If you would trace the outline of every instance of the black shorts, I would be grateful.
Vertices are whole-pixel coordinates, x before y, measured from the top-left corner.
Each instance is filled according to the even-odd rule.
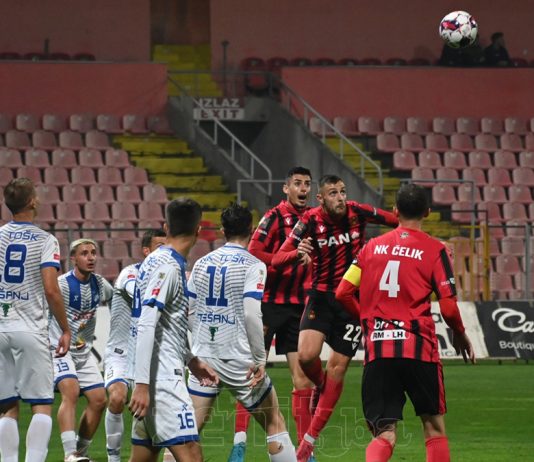
[[[372,361],[364,366],[362,382],[362,398],[364,415],[370,428],[375,435],[383,431],[385,427],[402,419],[404,406],[407,394],[413,405],[417,416],[445,414],[446,406],[442,367],[440,363],[431,363],[412,359],[394,358],[381,358]]]
[[[285,354],[298,351],[298,338],[300,321],[304,307],[303,305],[287,304],[262,303],[262,308],[264,332],[265,349],[269,351],[274,336],[276,335],[276,354]]]
[[[311,291],[300,324],[300,330],[316,330],[325,334],[325,341],[334,351],[349,357],[353,357],[356,353],[361,337],[361,328],[358,322],[353,320],[345,310],[335,299],[335,295],[331,293]]]

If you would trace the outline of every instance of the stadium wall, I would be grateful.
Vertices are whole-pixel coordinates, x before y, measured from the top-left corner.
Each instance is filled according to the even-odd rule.
[[[165,65],[146,63],[122,63],[112,64],[90,63],[12,63],[0,63],[0,102],[1,111],[8,114],[27,113],[38,115],[48,113],[66,115],[77,113],[89,113],[95,115],[105,113],[120,115],[129,114],[154,115],[164,113],[167,100],[167,77]]]
[[[97,60],[130,61],[148,61],[150,57],[150,0],[94,0],[90,1],[78,0],[55,0],[51,1],[35,0],[14,1],[0,1],[0,16],[2,20],[0,31],[0,51],[24,53],[35,52],[43,52],[45,39],[49,39],[49,51],[73,54],[81,52],[89,52],[95,55]]]
[[[530,118],[534,115],[534,69],[498,69],[490,71],[480,68],[476,69],[389,67],[359,68],[331,67],[311,68],[287,67],[282,70],[282,79],[324,116],[330,118],[337,116],[372,116],[380,118],[387,116],[420,116],[430,118],[437,116],[459,117],[464,116],[477,117],[492,116],[496,117],[519,116]]]
[[[374,57],[384,60],[391,57],[436,59],[440,56],[442,44],[437,32],[440,20],[448,12],[459,9],[469,11],[478,21],[482,46],[488,45],[490,35],[498,30],[504,32],[508,49],[512,56],[534,59],[534,30],[531,25],[534,0],[522,0],[511,3],[505,0],[464,0],[460,3],[452,0],[335,0],[295,0],[282,2],[268,1],[231,0],[218,0],[211,3],[211,37],[213,64],[219,69],[222,61],[221,41],[226,40],[230,42],[228,49],[229,64],[236,68],[244,57],[257,56],[264,59],[276,56],[291,58],[302,56],[310,58],[329,57],[335,59],[347,57],[360,59]]]

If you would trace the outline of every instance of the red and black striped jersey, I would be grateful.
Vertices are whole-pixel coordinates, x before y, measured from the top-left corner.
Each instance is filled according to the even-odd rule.
[[[273,256],[280,248],[300,218],[309,207],[302,210],[296,209],[289,201],[283,200],[275,207],[266,212],[253,235],[249,247],[249,252],[267,264],[268,271],[266,285],[263,298],[264,302],[279,304],[305,304],[306,288],[309,288],[310,282],[311,268],[294,262],[277,269],[271,265]]]
[[[435,332],[435,326],[431,313],[431,293],[435,293],[439,299],[456,296],[455,283],[451,261],[445,245],[422,231],[401,227],[369,241],[359,254],[355,263],[361,270],[360,293],[360,316],[364,338],[365,352],[365,363],[378,358],[406,358],[439,363],[438,341]]]
[[[360,250],[365,241],[365,228],[367,223],[374,223],[387,225],[392,227],[398,224],[397,218],[391,213],[366,204],[362,204],[352,201],[347,201],[347,212],[345,216],[335,220],[320,206],[308,210],[294,227],[289,237],[273,260],[275,266],[284,262],[295,260],[298,256],[296,250],[300,241],[307,237],[311,237],[311,242],[314,248],[312,255],[312,283],[311,288],[322,292],[334,292],[344,274]]]

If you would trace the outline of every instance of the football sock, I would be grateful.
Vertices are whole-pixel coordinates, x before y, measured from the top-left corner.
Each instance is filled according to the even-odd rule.
[[[249,411],[238,401],[236,405],[235,424],[235,434],[242,432],[246,433],[248,428],[251,415]],[[245,442],[246,440],[246,435],[245,436]],[[242,440],[238,442],[243,442]]]
[[[307,432],[312,438],[317,438],[322,430],[324,428],[330,417],[336,404],[340,397],[343,389],[343,381],[336,381],[332,379],[327,375],[326,376],[322,392],[309,428]]]
[[[382,438],[378,437],[373,439],[367,447],[366,450],[366,462],[388,462],[393,452],[393,448],[391,444],[386,440]]]
[[[427,462],[450,462],[450,453],[448,443],[448,439],[445,435],[441,437],[435,437],[426,439],[425,443],[426,449],[427,458]]]
[[[68,431],[61,433],[61,438],[64,450],[65,456],[67,456],[75,452],[76,452],[76,433],[73,431]]]
[[[81,455],[86,456],[88,451],[88,449],[92,441],[93,440],[83,438],[79,436],[78,435],[77,442],[77,452]]]
[[[120,452],[122,438],[123,432],[123,417],[122,413],[116,414],[113,413],[108,410],[106,411],[105,420],[106,440],[107,450],[109,455],[118,455]]]
[[[280,452],[273,454],[269,453],[269,458],[271,462],[296,462],[295,448],[294,447],[289,436],[288,432],[284,432],[273,435],[267,437],[267,444],[272,443],[278,443],[278,447],[282,448]]]
[[[313,391],[310,387],[306,389],[294,390],[292,392],[292,413],[296,423],[297,435],[297,441],[300,443],[311,422],[312,418],[310,411],[310,401]]]
[[[0,420],[0,459],[4,462],[18,462],[19,436],[17,421],[10,417],[2,417]]]
[[[325,377],[325,372],[324,372],[320,358],[317,358],[311,362],[307,363],[300,363],[301,367],[307,377],[318,387],[322,387]]]
[[[48,450],[48,446],[52,429],[52,418],[45,414],[34,414],[27,431],[26,440],[26,451],[25,462],[44,462],[46,458]]]

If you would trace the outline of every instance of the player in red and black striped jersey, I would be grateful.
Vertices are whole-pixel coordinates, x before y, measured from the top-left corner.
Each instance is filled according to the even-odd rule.
[[[402,410],[406,400],[405,393],[409,395],[417,414],[422,418],[427,450],[427,462],[450,461],[443,415],[446,410],[442,371],[435,328],[430,309],[430,297],[433,291],[439,300],[442,316],[454,332],[454,345],[458,353],[474,362],[474,353],[464,328],[456,302],[455,282],[450,259],[445,245],[421,231],[422,219],[430,213],[424,188],[411,184],[402,187],[397,196],[396,210],[401,224],[397,229],[369,241],[361,251],[338,287],[336,297],[353,317],[360,318],[364,336],[365,358],[362,391],[364,415],[375,437],[367,448],[367,461],[384,462],[390,459],[394,447],[397,421],[402,419]],[[358,306],[353,296],[357,286],[360,290]]]
[[[305,212],[311,207],[307,206],[310,194],[312,178],[309,169],[302,167],[293,167],[287,174],[283,190],[287,198],[265,213],[252,237],[248,250],[267,265],[267,277],[262,304],[265,348],[267,353],[276,334],[276,353],[286,355],[294,387],[292,394],[292,411],[296,424],[299,442],[311,421],[310,405],[314,385],[305,375],[299,365],[297,351],[300,319],[304,308],[306,290],[309,286],[311,273],[310,261],[307,255],[300,260],[276,269],[271,264],[273,256],[283,244],[293,228]],[[236,407],[236,417],[234,445],[229,461],[236,462],[243,460],[248,425],[251,414],[239,403]]]
[[[342,179],[334,175],[324,175],[319,182],[319,192],[317,196],[320,206],[308,210],[294,227],[291,234],[274,257],[272,263],[275,267],[297,261],[307,254],[312,258],[312,283],[308,301],[301,321],[298,350],[300,364],[307,376],[316,386],[317,393],[312,406],[317,406],[311,423],[300,444],[297,454],[298,461],[306,461],[313,449],[313,444],[328,420],[342,391],[344,375],[351,359],[355,353],[360,340],[360,327],[335,300],[335,291],[343,275],[364,243],[366,223],[373,223],[396,226],[399,220],[391,213],[368,205],[346,200],[346,189]],[[320,359],[320,353],[325,340],[332,348],[325,374]]]

